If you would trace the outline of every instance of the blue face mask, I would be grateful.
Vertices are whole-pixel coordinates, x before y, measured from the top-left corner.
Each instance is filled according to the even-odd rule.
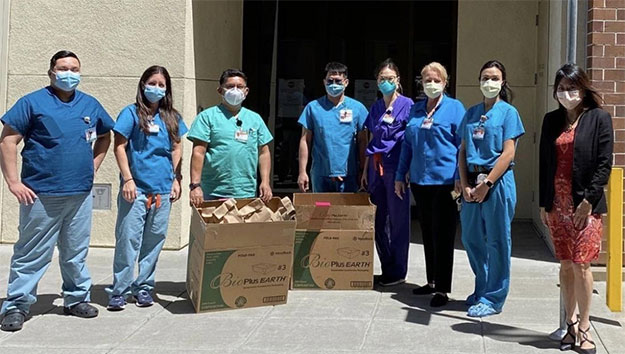
[[[166,94],[166,89],[156,86],[146,85],[144,89],[144,94],[147,99],[152,103],[155,103],[161,100]]]
[[[397,87],[395,83],[385,80],[382,81],[382,82],[378,84],[378,87],[384,96],[388,96],[394,93],[395,92]]]
[[[344,85],[340,84],[328,84],[330,85],[326,85],[326,92],[332,97],[336,97],[338,96],[344,91],[345,87]]]
[[[71,71],[63,71],[59,72],[55,72],[55,79],[54,86],[59,89],[64,91],[69,92],[73,91],[78,85],[80,83],[81,77],[79,73],[75,73]]]

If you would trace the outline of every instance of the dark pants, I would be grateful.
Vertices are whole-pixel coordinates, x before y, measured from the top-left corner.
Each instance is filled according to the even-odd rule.
[[[448,294],[451,290],[455,234],[458,215],[457,206],[450,193],[454,189],[454,185],[420,185],[412,184],[411,189],[417,205],[417,212],[422,232],[426,266],[427,283],[435,283],[435,291]]]
[[[381,264],[382,273],[383,277],[390,281],[405,279],[407,273],[410,238],[410,201],[407,193],[401,200],[394,192],[394,185],[395,169],[388,168],[382,176],[370,174],[369,189],[371,200],[376,206],[375,229],[375,244]]]

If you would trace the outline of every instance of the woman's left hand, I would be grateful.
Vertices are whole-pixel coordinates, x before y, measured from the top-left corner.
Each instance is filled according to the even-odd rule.
[[[481,182],[476,186],[472,195],[474,199],[473,200],[478,203],[482,203],[484,200],[490,188],[483,182]]]
[[[171,190],[170,194],[170,198],[171,202],[174,202],[180,199],[181,189],[180,182],[178,179],[174,179]]]
[[[587,226],[588,218],[592,211],[592,205],[585,198],[578,206],[575,212],[574,217],[574,225],[577,230],[582,230]]]

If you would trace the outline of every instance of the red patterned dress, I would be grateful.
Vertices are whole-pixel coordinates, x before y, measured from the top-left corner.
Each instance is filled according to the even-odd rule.
[[[556,257],[560,260],[570,260],[576,263],[587,263],[597,259],[602,235],[602,222],[600,214],[593,214],[588,217],[587,226],[581,230],[577,230],[574,225],[574,209],[572,197],[572,172],[575,129],[570,129],[563,132],[556,140],[557,165],[555,179],[555,193],[552,210],[547,215],[547,220],[556,253]]]

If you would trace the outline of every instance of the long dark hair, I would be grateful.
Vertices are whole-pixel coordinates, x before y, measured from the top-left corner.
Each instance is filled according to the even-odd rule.
[[[377,78],[379,74],[383,69],[387,68],[396,72],[398,79],[401,75],[398,67],[395,63],[391,58],[387,58],[377,66],[374,75]],[[398,82],[397,87],[397,91],[401,94],[403,94],[403,89],[400,82]]]
[[[170,139],[176,143],[180,142],[178,121],[180,116],[177,110],[173,108],[173,104],[171,80],[170,76],[167,70],[163,66],[154,65],[145,70],[140,79],[137,90],[136,99],[136,104],[140,128],[146,135],[150,135],[149,128],[149,121],[148,117],[152,115],[149,107],[151,103],[145,96],[144,91],[146,83],[151,76],[157,74],[162,74],[166,82],[166,94],[159,102],[159,113],[167,128]]]
[[[559,102],[557,98],[557,90],[560,83],[563,79],[568,79],[571,83],[573,85],[583,91],[583,98],[582,103],[583,107],[588,109],[601,108],[602,99],[597,91],[592,85],[585,71],[575,64],[567,63],[562,66],[556,73],[553,89],[553,96],[558,102],[560,108],[565,109]]]
[[[506,71],[504,65],[500,61],[496,60],[490,60],[484,64],[480,70],[480,75],[478,78],[479,81],[481,81],[481,76],[482,72],[486,69],[495,67],[501,71],[502,75],[502,81],[503,81],[500,93],[499,92],[499,97],[506,102],[510,103],[512,101],[513,97],[512,91],[509,86],[507,79]]]

